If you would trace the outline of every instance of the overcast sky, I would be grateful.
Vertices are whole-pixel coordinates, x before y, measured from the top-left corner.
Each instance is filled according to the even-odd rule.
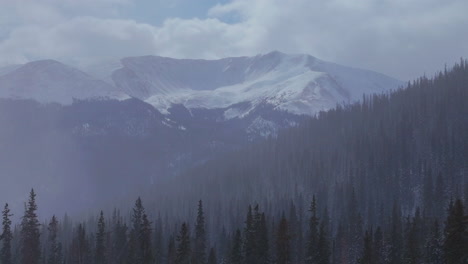
[[[288,53],[307,53],[324,60],[378,71],[405,80],[424,74],[430,75],[448,65],[468,56],[468,0],[233,0],[24,0],[0,0],[0,65],[19,63],[40,59],[57,59],[67,63],[82,63],[109,58],[152,54],[180,58],[201,58],[210,59],[232,56],[252,55],[277,50]]]

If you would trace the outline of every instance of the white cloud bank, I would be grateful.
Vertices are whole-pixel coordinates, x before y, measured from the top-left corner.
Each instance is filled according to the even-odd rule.
[[[468,57],[468,1],[464,0],[291,0],[237,0],[212,7],[205,18],[182,19],[169,17],[161,26],[136,22],[139,18],[125,18],[118,11],[131,5],[138,5],[138,0],[51,0],[0,0],[0,54],[0,64],[21,63],[38,59],[56,59],[68,62],[76,62],[107,58],[153,54],[181,58],[214,58],[249,55],[277,50],[292,53],[307,53],[326,60],[371,69],[395,76],[404,80],[426,73],[430,74],[443,67],[444,63],[452,63],[462,56]]]

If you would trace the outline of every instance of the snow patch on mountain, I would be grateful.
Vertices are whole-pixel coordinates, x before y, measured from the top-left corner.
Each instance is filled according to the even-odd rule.
[[[28,63],[10,71],[0,76],[0,97],[4,98],[25,99],[32,99],[42,103],[50,103],[52,102],[64,104],[71,104],[74,99],[82,100],[89,99],[111,99],[124,100],[131,97],[119,91],[109,84],[101,80],[95,79],[85,73],[56,61],[50,60],[42,60]]]
[[[243,109],[231,108],[225,112],[225,119],[231,119],[237,117],[242,118],[258,105],[265,103],[275,106],[275,109],[287,111],[291,113],[311,115],[323,110],[327,110],[336,106],[336,104],[352,102],[361,99],[363,94],[379,93],[385,91],[398,88],[402,82],[378,73],[364,70],[341,66],[336,64],[325,62],[308,55],[289,55],[278,52],[273,52],[268,54],[249,57],[229,58],[215,61],[193,60],[179,60],[163,58],[154,56],[128,59],[120,73],[115,75],[114,81],[120,82],[124,71],[128,71],[123,90],[140,98],[153,106],[163,113],[167,113],[172,104],[182,104],[189,109],[198,108],[214,109],[219,108],[227,108],[233,105],[247,102],[251,104],[251,109]],[[175,78],[175,72],[188,71],[190,74]],[[230,81],[220,82],[218,73]],[[171,66],[161,71],[156,70],[167,64]],[[136,70],[136,64],[139,69],[145,68],[145,74],[140,74],[142,70]],[[125,68],[130,60],[132,70]],[[130,73],[136,74],[130,79]],[[211,69],[212,75],[207,74]]]

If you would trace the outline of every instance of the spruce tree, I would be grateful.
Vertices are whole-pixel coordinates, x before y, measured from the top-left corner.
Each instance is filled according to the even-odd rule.
[[[111,256],[115,262],[117,264],[123,264],[128,257],[128,247],[127,232],[128,228],[127,225],[122,223],[122,221],[121,217],[117,217],[113,230],[113,240],[111,244],[112,244],[113,250],[111,251],[115,252],[115,256]]]
[[[435,220],[428,238],[425,248],[425,257],[426,263],[431,264],[443,264],[443,247],[440,229],[439,225],[437,220]]]
[[[106,234],[106,228],[103,211],[100,211],[100,216],[98,220],[98,224],[96,236],[95,255],[95,263],[98,264],[105,264],[107,263],[106,254],[105,256],[106,250],[105,242]]]
[[[366,230],[364,237],[362,254],[358,261],[359,264],[373,264],[377,262],[374,259],[374,254],[372,237],[371,232],[370,232]]]
[[[162,220],[160,216],[158,216],[158,218],[154,226],[154,257],[155,263],[162,263],[163,259],[164,252],[163,237],[163,233]]]
[[[214,248],[212,247],[210,250],[208,258],[208,264],[218,264],[217,259],[216,253]]]
[[[380,226],[378,226],[374,234],[373,241],[373,257],[375,261],[375,263],[379,264],[380,263],[384,264],[385,254],[385,247],[382,230]]]
[[[176,259],[175,263],[178,264],[189,264],[191,260],[191,249],[189,231],[188,225],[184,222],[181,227],[180,232],[177,238],[177,242],[178,242],[176,254]]]
[[[39,264],[41,255],[40,237],[40,233],[39,228],[40,224],[38,220],[37,213],[36,195],[33,188],[30,193],[29,200],[26,207],[25,213],[22,220],[20,233],[21,237],[21,263],[26,264]]]
[[[241,264],[243,260],[242,255],[242,241],[241,232],[238,228],[235,233],[229,258],[230,262],[228,263],[233,264]]]
[[[80,223],[76,229],[75,234],[70,246],[69,263],[74,264],[86,264],[91,263],[92,259],[91,260],[90,247],[89,242],[86,235],[86,229],[83,224]]]
[[[56,218],[54,214],[48,226],[48,233],[49,252],[47,262],[49,264],[60,264],[62,261],[61,243],[58,242],[58,232],[59,228],[57,219]]]
[[[445,262],[448,264],[468,263],[468,241],[466,236],[467,220],[464,216],[464,208],[461,200],[457,199],[454,204],[451,202],[449,207],[447,220],[445,226],[445,240],[443,245]]]
[[[167,255],[166,262],[168,264],[176,264],[176,255],[177,255],[175,243],[174,238],[172,235],[169,239]]]
[[[283,213],[282,217],[279,224],[276,239],[276,263],[279,264],[287,264],[291,263],[291,250],[290,243],[291,235],[290,237],[288,222]]]
[[[244,233],[243,252],[245,259],[244,258],[246,264],[255,264],[256,262],[256,255],[255,257],[257,245],[256,242],[256,234],[254,217],[252,213],[252,209],[250,205],[249,204],[248,210],[247,217],[246,217]]]
[[[319,259],[318,254],[318,239],[319,235],[318,231],[319,225],[319,219],[317,215],[317,207],[315,195],[314,194],[312,201],[309,211],[310,211],[311,215],[309,222],[309,227],[307,244],[306,251],[306,258],[305,260],[307,264],[317,264]]]
[[[142,220],[141,232],[140,237],[141,259],[142,259],[141,263],[145,264],[149,264],[153,263],[153,259],[152,246],[151,240],[152,234],[151,223],[148,219],[146,213],[143,213]]]
[[[193,264],[205,264],[206,262],[206,239],[205,224],[205,220],[202,201],[200,200],[198,204],[198,209],[196,222],[195,227],[195,236],[193,252]]]
[[[11,251],[13,235],[11,230],[11,226],[12,222],[11,223],[10,217],[13,216],[10,212],[9,206],[6,202],[3,212],[2,210],[2,233],[0,237],[0,239],[2,243],[2,245],[0,253],[0,263],[5,264],[12,264],[12,253]]]
[[[268,232],[265,213],[261,213],[260,218],[256,224],[257,244],[257,251],[255,255],[256,255],[257,262],[256,263],[260,264],[264,264],[269,263],[269,245]]]
[[[318,263],[321,264],[329,264],[330,262],[330,246],[328,241],[328,237],[326,225],[323,220],[320,225],[318,243],[317,247],[318,253]]]

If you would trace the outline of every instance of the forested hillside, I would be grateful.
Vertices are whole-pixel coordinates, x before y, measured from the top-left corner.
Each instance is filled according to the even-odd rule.
[[[468,201],[468,61],[462,61],[451,69],[442,72],[433,78],[420,78],[403,89],[386,94],[365,96],[361,103],[344,106],[325,112],[278,136],[207,163],[159,185],[149,187],[136,202],[132,211],[105,208],[104,212],[88,219],[53,218],[42,224],[37,220],[35,195],[32,191],[21,225],[11,226],[8,209],[4,210],[1,258],[3,263],[152,263],[241,263],[245,264],[268,263],[393,263],[468,263],[468,243],[466,207]]]

